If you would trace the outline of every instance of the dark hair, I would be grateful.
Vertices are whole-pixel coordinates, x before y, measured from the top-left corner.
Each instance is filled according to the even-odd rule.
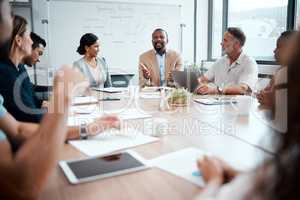
[[[15,37],[19,35],[19,36],[23,36],[27,29],[27,26],[28,24],[26,19],[18,15],[14,15],[13,18],[13,27],[11,39],[10,44],[10,51],[11,49],[12,48],[14,43]]]
[[[297,31],[297,37],[293,47],[294,48],[291,56],[291,63],[288,68],[288,82],[287,86],[288,92],[288,111],[287,132],[284,134],[278,134],[279,140],[279,144],[274,158],[265,165],[264,169],[270,170],[270,173],[265,173],[265,170],[262,170],[262,176],[257,176],[256,181],[255,190],[252,194],[258,193],[262,199],[278,200],[293,199],[299,198],[300,194],[299,187],[300,183],[300,122],[299,118],[300,108],[299,104],[300,92],[299,88],[300,82],[299,74],[300,72],[300,35]]]
[[[2,16],[2,12],[1,14],[3,3],[5,1],[1,0],[0,1],[0,23],[3,21]]]
[[[300,35],[297,31],[297,37],[293,46],[294,47],[290,65],[288,68],[288,125],[287,133],[283,137],[282,141],[278,149],[277,153],[279,157],[278,158],[275,163],[275,183],[273,191],[274,195],[277,199],[292,199],[300,196],[300,192],[298,188],[300,184],[300,122],[299,118],[300,108],[299,104],[300,92],[299,88],[300,82],[299,74],[300,72]]]
[[[85,46],[89,46],[88,47],[94,44],[95,44],[98,39],[98,38],[95,34],[91,33],[87,33],[83,35],[80,40],[80,44],[78,48],[77,47],[77,51],[80,55],[84,55],[86,53]]]
[[[3,20],[3,17],[1,11],[3,8],[1,7],[5,6],[2,4],[6,1],[3,0],[0,0],[0,24]]]
[[[27,29],[27,24],[28,24],[25,18],[21,17],[22,16],[15,15],[14,17],[13,15],[12,32],[9,39],[10,40],[8,40],[4,42],[6,43],[2,44],[1,49],[0,60],[5,60],[9,58],[9,55],[13,47],[14,48],[15,48],[14,44],[16,36],[23,36]],[[2,3],[3,5],[3,2]]]
[[[297,34],[297,31],[292,30],[288,30],[283,32],[282,32],[278,39],[278,41],[283,40],[287,40],[291,38],[296,32]]]
[[[168,34],[165,30],[161,28],[158,28],[154,30],[152,34],[152,35],[156,32],[164,32],[166,34],[166,38],[168,41]]]
[[[40,46],[41,44],[45,49],[46,45],[46,41],[38,35],[36,33],[32,32],[31,31],[30,35],[32,42],[33,40],[32,49],[34,49]]]
[[[244,33],[240,28],[236,27],[229,27],[228,29],[227,27],[227,32],[231,34],[232,36],[239,41],[241,46],[245,46],[244,45],[246,41],[246,37]]]

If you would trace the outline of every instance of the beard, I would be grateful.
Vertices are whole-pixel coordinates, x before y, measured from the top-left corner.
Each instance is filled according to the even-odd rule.
[[[165,44],[164,44],[160,42],[155,42],[157,43],[153,43],[155,44],[153,45],[156,52],[160,54],[166,53],[165,52]],[[159,44],[161,45],[158,45]]]
[[[230,46],[230,47],[223,48],[222,51],[223,56],[224,55],[228,55],[232,53],[233,49],[234,48]]]

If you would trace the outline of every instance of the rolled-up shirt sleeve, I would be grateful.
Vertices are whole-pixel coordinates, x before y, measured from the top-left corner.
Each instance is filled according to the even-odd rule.
[[[215,69],[218,64],[218,62],[217,62],[213,64],[204,75],[208,80],[209,81],[211,82],[214,81],[215,77]]]
[[[248,86],[251,91],[253,91],[255,88],[256,84],[258,80],[258,68],[256,62],[253,60],[249,60],[245,66],[244,70],[243,71],[240,75],[239,82],[240,84],[244,84]]]

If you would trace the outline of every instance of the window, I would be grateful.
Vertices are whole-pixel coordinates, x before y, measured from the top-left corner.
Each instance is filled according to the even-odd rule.
[[[287,22],[287,10],[288,0],[242,0],[244,1],[236,0],[229,0],[228,15],[228,26],[236,26],[242,28],[246,35],[247,36],[247,40],[244,48],[246,53],[254,57],[258,60],[273,60],[273,51],[275,47],[277,38],[279,37],[282,32],[286,30]]]
[[[296,29],[297,27],[299,31],[300,25],[300,0],[297,0],[296,5],[297,3],[296,17]]]
[[[241,28],[245,32],[247,39],[244,49],[247,54],[254,57],[257,61],[274,61],[273,55],[273,51],[276,45],[276,41],[280,34],[287,29],[288,22],[288,10],[289,0],[214,0],[213,6],[210,12],[212,17],[211,46],[209,60],[213,60],[219,58],[221,55],[221,48],[220,43],[222,39],[225,28],[231,26],[236,26]],[[298,17],[300,13],[299,8],[299,2],[297,7]],[[300,0],[296,1],[300,2]]]
[[[222,50],[220,44],[222,40],[223,34],[223,0],[217,0],[213,1],[212,23],[212,47],[211,45],[212,51],[212,58],[218,58],[222,54]]]

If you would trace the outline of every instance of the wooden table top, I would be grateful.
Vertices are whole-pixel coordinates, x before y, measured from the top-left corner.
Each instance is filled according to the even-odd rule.
[[[104,102],[100,102],[98,106],[105,111],[134,107],[149,113],[154,117],[156,117],[168,119],[169,124],[168,135],[161,137],[158,142],[140,146],[132,149],[147,159],[151,159],[172,152],[191,147],[197,147],[204,151],[222,158],[233,166],[241,170],[247,170],[252,169],[259,165],[264,159],[272,156],[273,149],[271,141],[276,134],[266,121],[264,121],[261,112],[255,105],[251,114],[247,117],[240,117],[235,114],[230,105],[210,107],[191,102],[189,107],[166,112],[159,111],[159,100],[156,99],[124,98],[120,101]],[[82,199],[86,200],[113,199],[129,199],[133,200],[150,199],[193,199],[201,192],[201,188],[183,179],[155,168],[138,172],[77,185],[71,185],[68,181],[59,167],[57,166],[49,180],[45,189],[42,194],[40,199],[44,200],[65,200],[69,199],[76,200]],[[86,156],[68,144],[65,145],[59,159],[73,159],[85,157]],[[129,123],[142,123],[141,121],[135,120]]]

